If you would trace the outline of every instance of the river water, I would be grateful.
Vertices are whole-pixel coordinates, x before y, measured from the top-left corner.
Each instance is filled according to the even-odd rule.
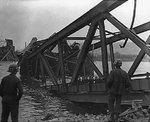
[[[51,113],[55,115],[60,116],[63,114],[70,114],[71,116],[75,116],[79,114],[83,114],[88,113],[89,115],[94,114],[100,114],[100,109],[96,107],[98,106],[92,108],[88,108],[84,106],[74,103],[64,100],[63,100],[60,98],[52,96],[43,88],[38,88],[26,85],[24,85],[24,94],[20,102],[20,111],[19,113],[22,121],[27,122],[28,120],[31,122],[36,122],[34,121],[40,122],[41,120],[41,118],[43,118],[49,113]],[[150,62],[142,62],[136,72],[139,73],[141,73],[150,72]],[[1,62],[0,67],[0,79],[8,74],[7,70],[10,63],[11,62]],[[129,62],[125,62],[123,66],[123,68],[127,71],[131,65],[133,63]],[[98,64],[97,62],[97,65],[101,65],[100,63]],[[20,75],[18,74],[17,74],[18,76]],[[98,109],[95,109],[96,108]]]
[[[141,62],[137,68],[135,72],[135,74],[143,74],[147,72],[150,72],[150,62]],[[128,71],[133,63],[134,62],[123,62],[122,66],[122,70],[123,68],[127,73]],[[97,65],[95,66],[99,67],[99,68],[102,72],[102,62],[98,61],[94,63]],[[108,64],[110,68],[108,69],[111,69],[111,64],[109,61],[109,64]]]

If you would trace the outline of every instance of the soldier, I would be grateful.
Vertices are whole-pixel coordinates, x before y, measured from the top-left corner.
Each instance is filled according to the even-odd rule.
[[[121,111],[121,103],[122,97],[125,93],[126,90],[131,88],[130,79],[127,73],[122,69],[121,70],[122,62],[121,60],[116,60],[114,63],[115,67],[116,68],[111,71],[107,81],[107,86],[109,95],[108,102],[109,106],[109,110],[111,117],[110,122],[117,122],[118,120],[119,114]]]
[[[22,85],[21,87],[21,82],[19,78],[17,78],[16,74],[18,71],[18,66],[15,64],[11,64],[9,67],[8,72],[10,72],[10,74],[4,77],[1,82],[0,89],[0,94],[2,98],[2,109],[1,122],[7,122],[8,120],[9,115],[11,112],[11,116],[12,122],[18,122],[18,114],[19,104],[19,100],[21,99],[23,92]]]

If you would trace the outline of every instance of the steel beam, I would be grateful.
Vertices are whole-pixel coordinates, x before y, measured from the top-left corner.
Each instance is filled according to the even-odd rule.
[[[139,65],[145,55],[145,53],[142,49],[137,56],[131,67],[128,72],[129,76],[132,76]],[[150,36],[149,36],[146,42],[149,44],[150,44]]]
[[[97,23],[92,23],[90,27],[87,35],[86,40],[85,40],[80,53],[79,52],[79,57],[77,61],[77,65],[75,69],[74,74],[73,74],[71,82],[75,82],[77,79],[77,77],[79,73],[83,63],[88,52],[88,49],[91,43],[96,31],[97,25]]]
[[[74,52],[66,57],[65,56],[64,60],[68,60],[73,57],[76,56],[78,55],[76,54],[78,54],[80,50],[76,50],[78,51]]]
[[[12,46],[10,49],[4,56],[0,61],[3,61],[6,57],[7,59],[7,57],[12,50]]]
[[[53,36],[49,38],[51,39],[47,39],[47,41],[42,44],[36,51],[32,52],[32,54],[30,54],[29,58],[30,58],[36,55],[40,52],[41,52],[47,48],[52,44],[55,42],[61,41],[60,40],[65,38],[70,35],[79,30],[90,23],[95,17],[99,15],[99,16],[104,13],[106,12],[110,12],[111,11],[120,5],[127,1],[128,0],[104,0],[101,2],[93,8],[83,15],[76,20],[60,31]],[[100,17],[103,18],[103,17],[104,16]]]
[[[36,79],[39,73],[39,56],[37,56],[36,59],[35,66],[34,77],[36,77]]]
[[[89,57],[91,56],[87,55],[87,60],[92,66],[92,67],[99,77],[100,79],[102,76],[102,74],[99,70],[95,65],[93,62],[93,60]]]
[[[41,58],[40,60],[39,58],[40,70],[42,78],[42,82],[45,83],[46,86],[46,81],[44,68]]]
[[[67,37],[66,40],[85,40],[87,38],[85,37]],[[100,38],[96,37],[94,37],[93,40],[100,40]]]
[[[55,75],[48,63],[48,62],[45,58],[45,57],[40,54],[39,55],[39,56],[41,60],[42,61],[45,68],[52,81],[54,85],[58,85],[56,76]]]
[[[44,56],[50,58],[50,59],[54,59],[58,60],[58,57],[56,57],[46,54],[44,54]]]
[[[141,25],[134,28],[133,27],[133,31],[137,34],[150,30],[150,22],[146,22],[148,23],[145,23]],[[110,37],[106,39],[107,41],[106,40],[107,44],[108,44],[116,42],[121,40],[122,39],[126,38],[126,35],[123,33],[119,34],[118,34],[114,36]],[[101,46],[101,42],[98,42],[94,44],[94,49],[100,48]],[[88,49],[91,50],[93,49],[93,46],[92,46]]]
[[[146,42],[144,41],[139,37],[131,30],[129,29],[114,17],[110,14],[108,13],[106,13],[106,19],[119,29],[120,31],[126,35],[126,37],[128,37],[130,39],[140,48],[147,54],[150,56],[150,48],[148,47]]]
[[[108,66],[108,58],[107,47],[106,40],[105,29],[104,20],[101,20],[99,23],[100,38],[101,38],[102,45],[101,49],[102,55],[102,61],[103,73],[105,79],[107,77],[109,73]]]
[[[109,44],[110,54],[111,65],[112,69],[116,68],[114,66],[115,57],[114,59],[114,53],[113,44],[111,44],[113,43]]]
[[[62,94],[61,96],[62,98],[67,99],[71,101],[84,103],[85,105],[85,102],[90,103],[106,103],[107,105],[108,101],[108,93],[106,92],[90,92],[92,93],[86,92],[88,93],[74,93]],[[132,93],[127,93],[127,94],[123,96],[121,104],[124,105],[132,105],[133,101],[138,100],[136,101],[141,100],[144,102],[142,102],[142,106],[149,106],[150,101],[149,97],[150,99],[150,94],[149,92],[145,92],[139,91],[138,92]]]
[[[65,74],[64,63],[63,55],[62,42],[60,42],[58,43],[59,57],[59,62],[61,67],[59,68],[61,69],[62,81],[63,84],[66,84]]]
[[[61,68],[61,64],[59,62],[56,70],[56,77],[60,78],[57,76],[59,76]]]

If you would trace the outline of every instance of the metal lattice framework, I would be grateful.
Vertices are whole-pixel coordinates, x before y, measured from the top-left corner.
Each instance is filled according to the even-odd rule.
[[[62,85],[66,88],[65,91],[68,89],[66,85],[67,83],[66,79],[67,75],[67,68],[70,62],[73,66],[72,69],[71,80],[71,84],[75,84],[78,86],[80,84],[79,78],[82,74],[81,72],[85,73],[84,68],[88,69],[91,71],[95,71],[100,79],[99,82],[103,81],[105,82],[109,74],[108,57],[108,53],[107,46],[109,46],[110,52],[110,59],[112,63],[114,62],[113,42],[114,43],[123,39],[128,38],[140,48],[141,50],[128,72],[131,77],[132,77],[139,64],[143,58],[146,53],[150,57],[150,50],[149,46],[150,41],[150,37],[145,41],[140,38],[137,34],[150,30],[150,22],[145,23],[139,26],[132,28],[132,30],[128,28],[110,13],[114,9],[127,1],[125,0],[104,0],[89,11],[67,26],[63,29],[57,33],[54,33],[53,35],[46,39],[34,42],[31,46],[26,52],[24,52],[18,64],[22,67],[22,75],[29,75],[29,74],[33,77],[41,77],[44,82],[47,75],[51,79],[52,83],[59,89],[59,79],[63,80],[62,81]],[[101,72],[94,63],[89,54],[89,52],[99,48],[101,49],[102,59],[102,70]],[[111,36],[107,37],[106,33],[109,33],[105,28],[105,23],[106,19],[108,21],[119,30],[119,33],[115,34]],[[71,37],[72,34],[76,32],[85,27],[85,25],[89,27],[86,37]],[[69,44],[68,46],[67,40],[85,40],[80,50],[79,45],[74,45],[79,48],[74,48],[73,47],[74,51]],[[57,47],[58,52],[54,54],[53,49]],[[100,37],[95,36],[98,29]],[[94,40],[100,40],[93,44],[92,41]],[[77,86],[77,91],[80,89]],[[86,64],[90,64],[87,67]],[[89,75],[91,74],[86,73]]]

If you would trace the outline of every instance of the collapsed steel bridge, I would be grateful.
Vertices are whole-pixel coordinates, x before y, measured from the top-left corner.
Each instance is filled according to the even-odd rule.
[[[115,59],[114,52],[114,43],[122,40],[127,38],[137,45],[141,50],[130,68],[128,73],[132,80],[133,90],[122,99],[127,100],[142,100],[143,104],[147,105],[150,101],[149,99],[150,95],[150,84],[149,73],[141,74],[134,74],[137,68],[145,55],[146,54],[150,57],[150,50],[149,45],[150,41],[150,37],[147,38],[147,40],[143,40],[137,35],[150,30],[150,21],[131,29],[127,27],[110,13],[113,10],[125,2],[127,0],[104,0],[90,10],[60,31],[45,39],[37,41],[31,41],[31,42],[22,54],[18,63],[20,66],[20,73],[22,77],[30,77],[40,79],[45,83],[48,78],[51,84],[49,88],[50,91],[55,91],[63,97],[72,101],[81,102],[88,102],[103,103],[107,102],[107,94],[105,86],[106,80],[109,74],[109,70],[114,68],[113,63]],[[90,52],[97,49],[100,49],[102,58],[102,71],[95,65]],[[89,28],[85,37],[74,37],[71,35],[85,27]],[[105,28],[106,28],[106,21],[110,22],[114,26],[118,29],[119,33],[108,32]],[[78,43],[68,44],[67,40],[82,40],[83,44],[82,46]],[[94,71],[98,76],[95,80],[94,75]],[[110,67],[108,63],[110,59],[112,66]],[[112,34],[112,35],[107,36],[107,33]],[[95,35],[99,32],[100,36]],[[145,78],[138,78],[142,76]],[[108,57],[108,52],[109,54],[110,57]],[[137,78],[133,78],[136,76]]]

